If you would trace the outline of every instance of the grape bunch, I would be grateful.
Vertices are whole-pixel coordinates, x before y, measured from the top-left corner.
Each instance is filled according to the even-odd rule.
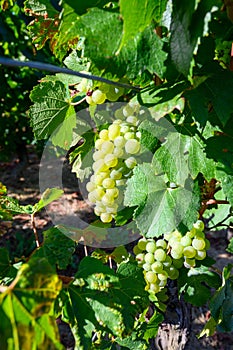
[[[159,292],[166,286],[168,278],[173,279],[177,279],[179,274],[177,267],[173,263],[173,259],[167,254],[168,246],[167,242],[163,239],[159,239],[156,241],[152,239],[141,238],[136,245],[133,250],[136,256],[139,266],[143,267],[145,280],[147,284],[145,289],[155,294]]]
[[[92,82],[91,83],[86,79],[82,79],[82,81],[77,85],[77,89],[81,92],[86,93],[86,102],[91,106],[104,103],[106,99],[112,102],[114,102],[118,100],[120,96],[124,94],[124,89],[121,87],[117,87],[103,83],[99,84],[98,88],[93,89]]]
[[[193,225],[192,229],[183,235],[178,231],[172,231],[174,232],[164,234],[162,239],[155,240],[151,239],[141,238],[133,250],[137,261],[144,271],[145,280],[147,284],[146,289],[150,292],[156,294],[162,290],[165,286],[168,278],[173,280],[178,278],[179,274],[179,269],[183,266],[187,268],[192,268],[196,266],[196,260],[204,260],[206,256],[206,251],[209,249],[210,245],[209,241],[205,238],[203,221],[199,220]]]
[[[193,228],[189,231],[183,236],[182,236],[180,232],[176,231],[169,234],[165,234],[164,237],[168,242],[170,249],[170,254],[173,259],[184,259],[184,266],[188,268],[195,267],[196,265],[196,260],[201,260],[205,259],[206,255],[206,251],[209,249],[210,245],[209,241],[205,237],[205,233],[203,232],[204,228],[204,223],[199,219],[193,226]]]
[[[133,105],[128,104],[123,109],[117,110],[115,115],[119,116],[123,119],[117,119],[105,129],[101,130],[95,143],[95,150],[93,154],[93,172],[94,172],[86,186],[88,193],[88,200],[95,205],[94,211],[97,216],[99,216],[101,221],[105,223],[111,222],[115,216],[123,200],[122,195],[122,186],[124,186],[128,177],[132,174],[132,170],[137,164],[137,155],[139,155],[141,147],[140,144],[140,132],[137,131],[139,121],[135,115],[134,116],[135,109]]]

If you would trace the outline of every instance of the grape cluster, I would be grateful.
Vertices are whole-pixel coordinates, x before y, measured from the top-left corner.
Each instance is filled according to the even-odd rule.
[[[135,109],[133,105],[128,104],[123,109],[117,110],[115,115],[120,116],[126,120],[117,119],[105,129],[102,129],[99,133],[99,137],[95,143],[95,150],[93,154],[93,170],[94,172],[86,186],[87,191],[89,192],[88,197],[89,201],[95,205],[94,211],[97,216],[100,216],[101,221],[105,223],[111,222],[119,209],[123,199],[121,190],[125,183],[127,178],[132,174],[132,170],[137,164],[137,159],[135,158],[140,152],[140,132],[137,131],[137,127],[139,122],[136,116],[134,116]]]
[[[98,88],[93,89],[92,85],[91,84],[87,79],[82,79],[82,81],[77,85],[77,89],[81,92],[87,93],[86,94],[86,101],[89,105],[93,105],[102,104],[104,103],[106,99],[112,102],[114,102],[118,100],[120,96],[124,93],[124,89],[120,87],[117,87],[103,83],[99,84]]]
[[[150,292],[157,294],[166,285],[168,277],[173,280],[178,278],[179,274],[179,269],[183,266],[187,268],[195,267],[196,263],[196,260],[201,260],[205,259],[207,250],[209,249],[210,243],[205,237],[204,230],[204,226],[203,221],[199,220],[193,225],[192,229],[183,235],[178,231],[174,231],[170,233],[164,234],[162,239],[155,240],[151,239],[141,238],[133,250],[139,265],[143,268],[144,272],[145,280],[147,284],[146,289]]]
[[[163,239],[156,240],[143,238],[138,241],[138,243],[134,248],[134,252],[139,265],[143,267],[145,280],[147,284],[145,289],[155,294],[159,292],[166,286],[168,278],[173,279],[177,279],[179,274],[177,267],[173,264],[173,260],[167,253],[168,246],[167,242]]]

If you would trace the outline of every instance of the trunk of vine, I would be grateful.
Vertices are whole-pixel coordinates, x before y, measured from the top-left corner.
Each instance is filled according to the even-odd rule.
[[[184,301],[182,297],[179,300],[177,286],[175,282],[171,281],[168,286],[168,293],[169,297],[166,311],[164,316],[164,320],[160,326],[157,337],[151,342],[151,350],[181,350],[185,349],[189,339],[189,337],[192,319],[191,312],[191,306]]]

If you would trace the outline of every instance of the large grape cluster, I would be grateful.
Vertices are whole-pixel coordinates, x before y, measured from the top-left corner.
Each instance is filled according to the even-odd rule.
[[[140,132],[137,131],[138,124],[139,122],[136,116],[134,115],[135,109],[133,105],[128,104],[123,108],[116,111],[116,116],[123,119],[116,119],[113,123],[109,125],[107,129],[102,129],[99,133],[99,137],[95,143],[95,150],[93,154],[93,172],[94,172],[86,186],[88,193],[88,200],[95,205],[94,211],[97,216],[99,216],[102,222],[107,223],[111,222],[115,216],[122,202],[122,186],[124,186],[127,178],[131,175],[133,169],[137,164],[137,156],[140,152]]]
[[[210,245],[208,240],[205,238],[204,229],[204,225],[202,221],[198,220],[193,226],[192,229],[183,235],[178,231],[174,231],[168,234],[164,234],[162,238],[157,240],[151,239],[141,238],[133,250],[139,265],[143,268],[145,280],[147,284],[145,289],[155,294],[161,291],[166,286],[168,278],[173,280],[178,278],[179,274],[179,269],[183,266],[187,268],[195,267],[196,263],[196,260],[203,260],[206,256],[206,250],[208,250]]]

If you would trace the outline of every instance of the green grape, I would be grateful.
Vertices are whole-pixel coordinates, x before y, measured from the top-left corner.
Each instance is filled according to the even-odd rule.
[[[135,154],[139,152],[140,150],[140,143],[135,139],[130,139],[129,141],[128,139],[125,145],[125,151],[129,154]]]
[[[92,96],[92,101],[96,104],[103,104],[105,102],[106,98],[106,94],[101,91],[102,90],[96,89],[98,90],[93,91],[92,95],[91,98]]]
[[[206,254],[207,255],[205,250],[198,250],[195,257],[196,260],[203,260],[206,258]]]
[[[187,258],[191,259],[195,257],[196,253],[196,252],[195,248],[191,246],[186,246],[188,247],[185,247],[183,251],[183,255]]]
[[[165,233],[164,236],[164,240],[169,241],[172,237],[172,232],[168,233]]]
[[[205,249],[208,250],[210,247],[210,241],[207,239],[205,239],[205,243],[206,245]]]
[[[139,245],[135,245],[133,248],[133,253],[136,255],[142,252],[142,250],[137,246]]]
[[[128,117],[134,114],[134,110],[129,104],[127,105],[123,108],[122,112],[125,117]]]
[[[96,200],[99,201],[100,201],[105,194],[105,191],[101,188],[97,188],[92,192],[94,192]]]
[[[156,246],[159,247],[160,247],[165,250],[166,248],[167,250],[167,242],[165,240],[161,239],[160,239],[156,241]]]
[[[96,195],[94,191],[90,192],[89,192],[88,196],[88,200],[92,203],[96,203],[97,199],[96,200]]]
[[[147,271],[145,275],[145,279],[150,283],[155,283],[157,281],[157,277],[156,273],[155,273],[152,271]]]
[[[128,167],[126,168],[132,169],[137,165],[137,161],[134,157],[130,157],[125,160],[125,165]]]
[[[124,93],[124,89],[120,87],[117,87],[109,86],[109,90],[106,92],[106,96],[109,101],[114,102],[118,100],[120,96]]]
[[[93,153],[93,160],[96,161],[100,159],[103,159],[105,155],[105,153],[99,150]]]
[[[167,279],[165,280],[166,279],[162,280],[158,280],[158,282],[157,282],[160,288],[160,289],[165,287],[167,283]]]
[[[135,139],[135,133],[130,131],[128,133],[127,131],[124,135],[124,138],[126,141],[131,139]]]
[[[192,242],[192,246],[197,250],[203,250],[205,247],[205,240],[201,238],[194,238]]]
[[[190,237],[186,235],[182,237],[180,241],[180,244],[185,247],[186,246],[190,246],[192,243],[192,241]]]
[[[118,187],[123,186],[125,185],[126,181],[127,180],[121,179],[120,180],[116,180],[116,184]]]
[[[115,147],[113,153],[117,158],[119,158],[123,157],[124,153],[124,150],[120,147]]]
[[[190,237],[191,239],[195,237],[196,233],[196,229],[193,227],[191,230],[186,233],[186,236]]]
[[[114,139],[114,143],[115,147],[123,148],[126,142],[125,138],[123,136],[119,136]]]
[[[179,269],[183,266],[184,260],[185,259],[182,258],[178,259],[173,259],[173,263],[174,267],[177,267],[175,268]]]
[[[137,244],[140,250],[141,249],[143,252],[146,248],[147,242],[148,242],[146,238],[141,238],[138,242]]]
[[[107,206],[110,206],[114,204],[114,199],[111,195],[110,197],[107,193],[101,198],[103,199],[101,199],[103,204]]]
[[[95,142],[95,148],[98,150],[100,150],[102,146],[102,145],[104,142],[104,140],[102,139],[97,139]]]
[[[102,185],[103,180],[108,177],[110,176],[110,175],[109,171],[105,171],[107,172],[100,172],[94,176],[95,180],[95,184],[99,186]]]
[[[154,253],[154,259],[161,262],[166,260],[166,256],[167,256],[165,251],[162,249],[161,248],[157,249]]]
[[[109,194],[107,195],[114,197],[112,198],[117,198],[119,194],[119,190],[115,187],[114,188],[110,188],[106,189],[106,194]]]
[[[179,277],[179,273],[178,269],[173,266],[171,266],[165,271],[168,273],[168,277],[172,280],[174,280],[178,278]]]
[[[109,141],[104,141],[101,146],[101,151],[107,154],[112,153],[114,149],[114,145],[113,142]]]
[[[205,235],[203,231],[197,230],[196,231],[195,238],[200,238],[205,239]]]
[[[203,231],[205,227],[204,228],[204,224],[203,221],[199,220],[197,222],[193,224],[193,227],[197,229],[198,230]]]
[[[154,255],[151,253],[146,253],[145,256],[144,261],[145,259],[145,262],[152,264],[153,264],[154,260],[155,262]]]
[[[134,125],[135,127],[137,125],[138,121],[137,117],[133,116],[131,116],[131,115],[127,117],[126,121],[129,123]]]
[[[106,154],[104,158],[104,160],[105,164],[109,167],[107,168],[112,168],[116,166],[118,164],[118,160],[116,156],[116,155],[109,153],[110,154]]]
[[[89,105],[93,106],[97,104],[93,101],[92,96],[86,95],[86,101]]]
[[[97,173],[102,172],[106,172],[104,171],[108,170],[108,168],[103,159],[100,159],[94,162],[92,167],[95,172]]]
[[[120,180],[122,177],[122,173],[120,171],[113,169],[112,171],[111,169],[110,178],[111,178],[115,180]]]
[[[102,183],[102,186],[107,189],[113,189],[115,186],[115,180],[110,178],[105,178]]]
[[[107,213],[115,214],[117,213],[118,205],[117,203],[113,203],[113,204],[107,206],[105,210],[106,210]]]
[[[89,182],[86,184],[86,188],[88,192],[91,192],[95,190],[96,188],[96,187],[95,183],[91,182]]]
[[[109,140],[109,131],[106,129],[104,129],[100,131],[99,134],[100,139],[104,139],[102,140],[107,141]]]
[[[155,261],[151,266],[151,270],[156,273],[162,273],[163,271],[163,264],[161,262],[157,261]]]
[[[156,245],[154,241],[149,241],[146,246],[146,251],[150,253],[154,253],[156,249]]]
[[[183,251],[182,253],[178,253],[174,250],[172,248],[170,255],[171,253],[171,257],[176,260],[178,260],[182,258],[183,256]]]
[[[108,213],[101,213],[100,218],[103,223],[110,223],[112,220],[112,215]]]
[[[155,293],[155,294],[159,292],[160,290],[160,288],[158,284],[152,283],[149,285],[149,290],[147,291],[151,292]]]
[[[166,258],[163,262],[163,265],[166,267],[170,267],[172,264],[172,260],[170,256],[166,256]]]
[[[108,129],[108,135],[110,140],[114,140],[118,137],[120,136],[120,125],[116,124],[111,124]]]
[[[163,288],[157,295],[158,300],[163,301],[161,302],[166,302],[169,298],[167,294],[167,288]]]
[[[140,253],[136,255],[135,259],[140,263],[144,263],[145,254],[144,253]]]
[[[174,242],[172,246],[172,250],[177,252],[178,254],[182,254],[182,253],[184,249],[184,248],[181,244],[180,242]]]
[[[144,263],[143,266],[142,266],[145,271],[150,271],[151,269],[151,264],[147,263]]]
[[[163,272],[158,274],[157,276],[160,281],[167,281],[168,275],[168,273],[164,270]]]
[[[187,268],[190,268],[195,267],[196,264],[195,259],[187,258],[186,258],[184,262],[184,266]]]

